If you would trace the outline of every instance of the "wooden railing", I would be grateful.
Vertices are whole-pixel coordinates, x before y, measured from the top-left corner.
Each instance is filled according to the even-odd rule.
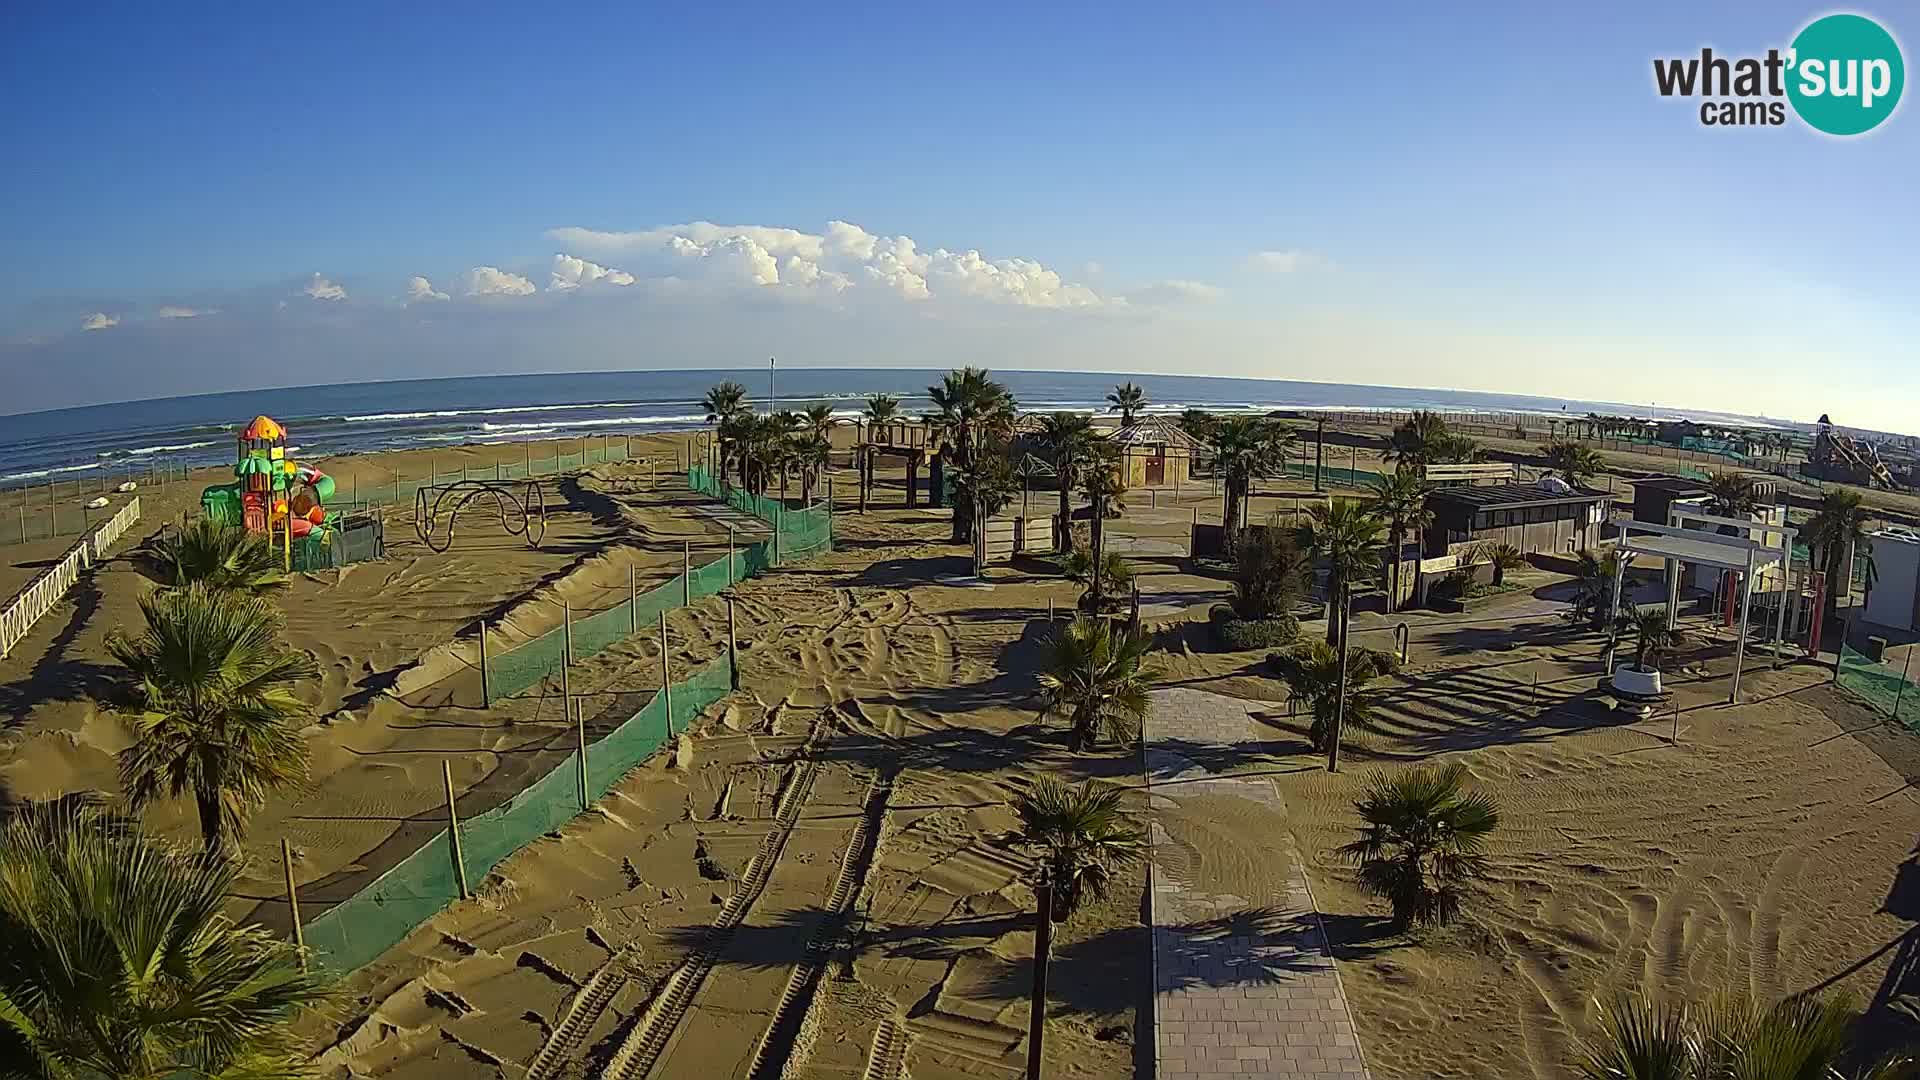
[[[0,612],[0,657],[5,657],[37,620],[51,610],[59,600],[78,580],[81,573],[100,561],[111,544],[127,532],[140,515],[140,500],[136,496],[105,522],[77,541],[55,564],[44,571],[11,599]]]

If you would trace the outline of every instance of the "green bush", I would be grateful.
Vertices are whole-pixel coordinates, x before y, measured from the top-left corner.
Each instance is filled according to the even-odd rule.
[[[1289,614],[1262,619],[1243,619],[1230,615],[1226,618],[1213,621],[1215,639],[1219,646],[1230,651],[1241,651],[1284,646],[1294,641],[1298,633],[1298,621]]]

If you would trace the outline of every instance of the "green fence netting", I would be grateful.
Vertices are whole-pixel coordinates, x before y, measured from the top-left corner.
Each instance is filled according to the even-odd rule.
[[[1871,659],[1843,643],[1835,684],[1859,697],[1880,713],[1894,718],[1911,730],[1920,731],[1920,690],[1899,671]]]
[[[325,969],[343,975],[375,959],[460,895],[448,832],[443,828],[405,859],[357,893],[304,926],[305,941]],[[578,754],[571,753],[547,774],[503,804],[459,823],[463,867],[470,887],[477,887],[502,861],[540,837],[554,832],[582,811]],[[598,800],[677,733],[687,729],[695,716],[730,692],[732,671],[724,654],[661,694],[587,750],[587,801]]]
[[[798,509],[789,509],[779,500],[753,494],[745,490],[725,485],[707,468],[695,464],[687,470],[687,481],[690,489],[721,501],[772,526],[775,535],[769,540],[771,564],[777,565],[830,550],[832,546],[832,516],[828,507],[818,504]]]
[[[696,465],[688,471],[689,488],[720,500],[773,526],[773,538],[736,548],[691,570],[691,592],[679,574],[632,600],[572,619],[571,644],[575,661],[590,657],[634,634],[651,632],[661,613],[717,593],[767,568],[832,549],[832,519],[826,507],[818,505],[802,509],[787,509],[775,500],[724,487],[703,467]],[[563,626],[487,659],[488,701],[513,695],[558,677],[568,645],[567,629]]]
[[[683,606],[688,592],[680,574],[632,599],[607,609],[573,618],[571,626],[573,658],[577,662],[600,652],[637,633],[652,633],[661,614]],[[497,655],[490,655],[487,662],[488,702],[519,693],[550,678],[557,679],[567,648],[567,628],[562,626]],[[730,557],[725,553],[691,571],[691,598],[696,601],[719,592],[768,566],[763,542],[735,549]]]

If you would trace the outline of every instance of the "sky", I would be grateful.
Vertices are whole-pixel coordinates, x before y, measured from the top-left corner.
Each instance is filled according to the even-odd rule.
[[[1871,134],[1842,140],[1805,127],[1703,128],[1694,103],[1656,94],[1651,59],[1781,48],[1825,7],[1767,2],[1610,5],[1369,5],[1365,19],[1332,6],[1126,4],[473,6],[449,15],[410,5],[60,6],[16,1],[0,17],[0,413],[216,390],[461,374],[757,365],[1054,368],[1264,377],[1500,391],[1705,408],[1920,433],[1919,117],[1910,101]],[[1914,59],[1920,8],[1847,7],[1881,21]]]

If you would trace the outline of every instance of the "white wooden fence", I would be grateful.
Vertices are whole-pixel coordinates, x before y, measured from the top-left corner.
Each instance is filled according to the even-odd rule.
[[[38,619],[49,611],[78,579],[81,573],[101,560],[109,546],[124,534],[140,516],[139,500],[136,496],[110,518],[70,547],[56,564],[44,571],[0,609],[0,657],[5,657]]]

